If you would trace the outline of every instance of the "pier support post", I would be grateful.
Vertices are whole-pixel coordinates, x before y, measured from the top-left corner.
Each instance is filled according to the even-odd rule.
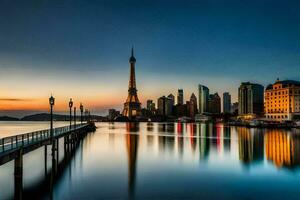
[[[57,164],[56,161],[57,163],[56,158],[56,152],[55,154],[56,146],[56,140],[54,139],[52,139],[52,149],[50,150],[52,150],[51,154],[52,158],[52,172],[56,173],[56,168]]]
[[[22,199],[23,187],[23,151],[21,148],[18,152],[18,155],[16,159],[15,157],[14,164],[14,182],[15,194],[15,199]]]
[[[44,159],[45,169],[45,177],[47,174],[47,143],[44,147],[44,158],[45,160]]]
[[[57,138],[56,141],[56,152],[57,160],[56,158],[57,162],[57,166],[59,162],[59,138]]]

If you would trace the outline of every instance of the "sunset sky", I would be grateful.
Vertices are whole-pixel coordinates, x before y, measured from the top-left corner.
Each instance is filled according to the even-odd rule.
[[[131,46],[135,46],[136,66],[136,74],[138,95],[144,107],[148,98],[156,100],[160,96],[172,93],[176,96],[178,88],[184,88],[186,101],[193,91],[197,94],[197,84],[203,84],[209,87],[212,93],[217,92],[221,95],[225,91],[232,93],[233,101],[237,101],[237,89],[241,81],[252,81],[265,85],[274,82],[276,78],[300,80],[300,1],[259,0],[255,1],[235,1],[209,0],[205,1],[147,0],[128,1],[124,0],[108,0],[102,1],[78,0],[57,1],[53,0],[25,1],[3,0],[0,5],[0,115],[20,116],[31,113],[48,111],[48,99],[52,92],[56,100],[55,112],[64,113],[68,108],[68,101],[71,96],[78,108],[80,101],[96,114],[106,114],[108,108],[121,109],[126,98],[129,73],[129,59]]]

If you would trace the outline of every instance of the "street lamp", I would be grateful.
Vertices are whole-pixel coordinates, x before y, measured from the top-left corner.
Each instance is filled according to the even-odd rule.
[[[50,99],[49,97],[50,111],[50,129],[51,139],[53,136],[53,107],[55,103],[55,98],[51,95]]]
[[[55,103],[55,98],[51,95],[50,99],[49,97],[50,111],[50,133],[52,146],[51,150],[52,154],[52,169],[55,173],[56,169],[55,152],[55,141],[53,137],[53,107]]]
[[[72,112],[73,102],[71,97],[69,102],[70,116],[70,128],[71,130],[72,120]]]
[[[81,115],[81,125],[83,121],[83,108],[84,110],[82,103],[80,103],[80,107]]]

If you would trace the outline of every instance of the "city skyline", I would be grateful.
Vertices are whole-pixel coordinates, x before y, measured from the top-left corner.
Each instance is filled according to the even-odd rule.
[[[31,113],[48,111],[48,98],[52,92],[56,99],[55,113],[68,113],[68,99],[72,97],[78,108],[81,101],[96,114],[107,114],[108,108],[122,109],[124,99],[127,95],[126,86],[128,82],[128,50],[134,45],[137,59],[136,68],[137,85],[142,106],[146,108],[146,99],[155,100],[164,94],[176,95],[179,88],[184,89],[184,99],[188,99],[192,93],[197,93],[199,84],[207,86],[212,93],[229,92],[232,96],[232,102],[236,102],[239,84],[248,81],[261,84],[265,87],[274,82],[275,78],[300,80],[298,69],[300,61],[299,57],[300,41],[298,37],[300,28],[296,25],[300,17],[299,10],[300,4],[296,2],[286,3],[272,0],[272,7],[269,1],[254,1],[247,3],[236,1],[225,2],[215,1],[202,1],[190,3],[183,3],[179,1],[165,2],[156,1],[144,3],[133,1],[88,2],[80,1],[71,2],[41,1],[37,3],[20,3],[15,6],[13,2],[3,0],[0,7],[0,25],[3,29],[0,39],[0,115],[25,115]]]

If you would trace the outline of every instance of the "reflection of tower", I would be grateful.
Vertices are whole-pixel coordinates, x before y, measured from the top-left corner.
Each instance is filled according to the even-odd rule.
[[[252,133],[251,134],[250,129],[243,127],[238,127],[237,130],[238,135],[239,151],[239,156],[240,160],[247,164],[252,162],[255,161],[259,161],[263,160],[264,152],[264,141],[263,134],[260,132]]]
[[[127,150],[128,158],[128,187],[129,197],[133,197],[134,195],[135,186],[136,176],[136,164],[137,160],[138,142],[138,135],[134,134],[130,134],[130,132],[136,132],[138,129],[138,124],[136,123],[127,123],[126,126],[127,133],[128,133],[126,137]]]
[[[132,47],[132,49],[131,56],[129,60],[130,66],[130,75],[128,92],[128,96],[124,105],[123,115],[129,117],[127,118],[131,119],[137,116],[141,115],[141,104],[139,101],[137,94],[136,84],[135,73],[135,64],[136,60],[134,56],[133,49]]]

